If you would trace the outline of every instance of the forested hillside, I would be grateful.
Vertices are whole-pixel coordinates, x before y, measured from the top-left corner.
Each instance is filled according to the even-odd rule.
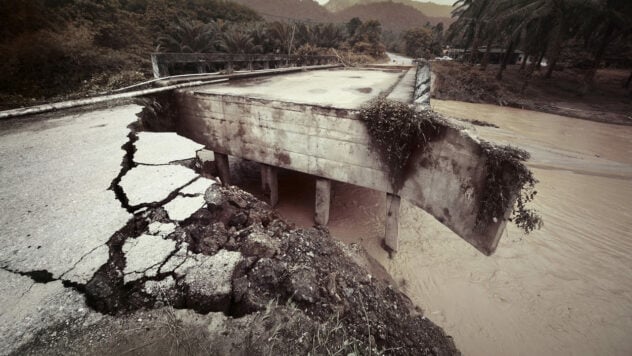
[[[163,33],[179,19],[206,22],[213,20],[240,22],[260,20],[260,16],[253,10],[237,4],[220,0],[67,0],[63,1],[41,0],[20,1],[16,0],[0,0],[0,51],[4,60],[0,63],[0,102],[19,101],[21,96],[32,98],[47,97],[85,89],[87,93],[96,87],[100,88],[115,87],[147,77],[150,72],[149,53],[157,47],[159,34]]]

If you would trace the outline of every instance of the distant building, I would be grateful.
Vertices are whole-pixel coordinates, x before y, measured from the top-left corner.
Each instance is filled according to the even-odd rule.
[[[470,58],[471,49],[447,48],[449,49],[444,50],[444,54],[456,60],[460,60],[464,58]],[[506,49],[498,47],[492,47],[489,51],[489,64],[499,64],[504,56]],[[516,64],[521,63],[524,56],[524,52],[519,50],[514,50],[509,59],[508,64]],[[481,61],[487,51],[486,45],[478,48],[477,58],[479,62]]]

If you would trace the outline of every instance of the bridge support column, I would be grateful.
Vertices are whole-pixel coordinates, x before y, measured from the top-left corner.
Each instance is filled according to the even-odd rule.
[[[219,173],[219,176],[223,185],[226,186],[230,185],[230,173],[228,155],[216,152],[214,153],[217,169]]]
[[[387,212],[385,228],[385,239],[384,241],[387,248],[396,253],[398,249],[398,226],[399,214],[400,202],[401,198],[398,196],[393,194],[387,193],[387,197],[386,202]]]
[[[316,224],[321,225],[327,225],[329,220],[329,216],[331,199],[331,181],[327,179],[321,178],[317,178],[316,183],[315,206],[315,215],[314,219]]]
[[[278,203],[279,198],[278,183],[278,168],[263,164],[262,163],[261,170],[262,190],[267,194],[269,194],[269,202],[270,206],[275,207]]]

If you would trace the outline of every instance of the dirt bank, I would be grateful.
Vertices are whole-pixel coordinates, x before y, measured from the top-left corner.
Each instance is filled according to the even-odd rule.
[[[212,185],[204,196],[208,206],[199,210],[189,218],[177,224],[170,220],[162,207],[151,208],[134,216],[108,243],[110,259],[87,284],[71,286],[85,294],[89,307],[110,316],[101,323],[89,327],[67,326],[45,330],[32,342],[17,350],[15,354],[119,354],[126,353],[148,355],[169,351],[175,354],[332,354],[337,352],[363,354],[380,351],[400,355],[452,355],[458,353],[451,338],[433,323],[386,279],[370,274],[365,268],[370,262],[362,252],[337,242],[323,229],[295,229],[255,197],[238,189]],[[165,256],[158,258],[159,263],[143,267],[138,264],[151,259],[153,254],[160,254],[163,245],[167,245]],[[149,241],[152,250],[144,249],[144,241]]]
[[[495,80],[498,65],[489,65],[486,71],[481,71],[479,66],[466,65],[458,62],[435,62],[431,65],[435,79],[433,85],[433,98],[444,100],[452,100],[476,103],[487,103],[555,114],[601,122],[626,125],[632,125],[632,91],[622,87],[630,74],[630,70],[602,69],[596,73],[594,89],[585,95],[579,95],[582,86],[583,72],[571,69],[554,72],[551,79],[544,78],[544,69],[535,72],[523,91],[526,70],[521,70],[519,65],[510,65],[504,73],[502,81]]]

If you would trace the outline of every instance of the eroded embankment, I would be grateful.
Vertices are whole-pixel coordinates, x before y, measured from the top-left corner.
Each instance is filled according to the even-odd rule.
[[[133,351],[142,355],[160,351],[147,345],[160,345],[184,354],[331,354],[335,352],[365,354],[382,350],[392,354],[458,355],[451,338],[429,320],[402,294],[387,282],[375,278],[354,261],[360,258],[358,252],[334,241],[325,229],[296,229],[284,221],[264,203],[235,187],[225,188],[192,172],[194,160],[152,164],[143,150],[137,151],[147,136],[133,131],[128,136],[120,172],[110,185],[120,203],[133,217],[106,242],[107,261],[85,282],[63,275],[57,277],[44,270],[24,273],[38,283],[59,283],[84,295],[88,306],[101,314],[99,322],[86,326],[69,321],[39,330],[37,335],[15,350],[14,354],[68,353],[80,349],[82,354],[118,354]],[[167,188],[144,190],[144,186],[153,184],[146,175],[157,169],[176,173],[169,178],[178,182]],[[182,316],[206,321],[193,325],[182,320]],[[210,321],[221,314],[222,325]],[[134,336],[134,342],[129,341],[130,331]],[[191,204],[200,204],[189,212]],[[157,343],[157,338],[170,344]]]
[[[327,353],[336,350],[347,352],[385,350],[395,354],[458,354],[450,337],[421,314],[407,298],[390,285],[374,278],[352,260],[350,250],[332,239],[327,231],[320,229],[294,229],[282,220],[262,202],[235,187],[228,188],[212,185],[205,194],[207,206],[180,223],[170,220],[162,207],[151,208],[137,215],[109,241],[110,259],[87,284],[73,286],[86,295],[89,306],[100,312],[122,317],[131,312],[168,306],[194,310],[200,313],[221,312],[232,319],[248,316],[248,327],[257,332],[261,342],[252,342],[253,335],[238,335],[252,338],[241,352],[290,354]],[[43,334],[39,339],[17,351],[30,353],[42,347],[60,348]],[[263,342],[265,333],[275,333],[273,342]],[[329,339],[327,343],[312,342],[325,336]],[[251,317],[260,314],[273,315],[266,318]]]

